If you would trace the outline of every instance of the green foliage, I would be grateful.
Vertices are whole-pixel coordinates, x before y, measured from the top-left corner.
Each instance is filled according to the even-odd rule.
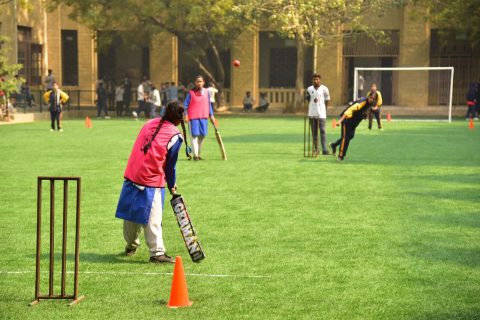
[[[425,18],[431,21],[435,27],[453,32],[464,33],[474,46],[480,45],[480,0],[437,0],[433,1],[429,0],[411,0],[411,3],[416,6],[416,9],[421,11],[421,17]],[[424,8],[428,8],[427,12],[425,12]]]
[[[0,175],[0,307],[2,319],[199,319],[293,319],[391,319],[478,319],[480,288],[480,215],[479,198],[480,174],[478,145],[480,130],[468,130],[466,120],[448,123],[396,121],[384,123],[385,132],[367,131],[365,122],[359,126],[345,162],[339,164],[332,155],[310,160],[303,158],[303,117],[224,117],[219,120],[229,159],[223,162],[212,130],[206,138],[203,162],[187,161],[181,153],[177,167],[178,186],[187,203],[191,217],[207,257],[201,264],[191,263],[167,198],[163,220],[165,245],[169,254],[183,258],[192,307],[175,309],[165,307],[171,288],[173,266],[148,264],[149,253],[142,233],[140,248],[135,256],[127,258],[122,255],[124,247],[121,221],[114,217],[128,156],[142,123],[129,120],[94,120],[92,129],[86,129],[82,120],[64,120],[64,133],[50,133],[48,121],[0,126],[2,164],[5,169]],[[33,300],[35,277],[36,178],[40,175],[81,176],[82,184],[79,293],[86,297],[77,307],[67,309],[65,301],[43,301],[31,309],[26,305]],[[42,259],[42,292],[48,292],[48,182],[44,190],[44,231]],[[61,219],[57,219],[55,290],[60,286]],[[56,217],[61,218],[62,202],[61,183],[56,183]],[[70,231],[67,269],[72,270],[73,235]],[[339,138],[340,130],[327,127],[328,141]],[[69,289],[73,275],[67,274]],[[68,219],[71,232],[74,220]],[[72,193],[70,212],[75,198]]]
[[[241,0],[227,0],[223,1],[207,0],[178,0],[174,1],[164,0],[141,1],[131,0],[84,0],[80,1],[70,0],[47,0],[47,8],[51,10],[61,5],[69,6],[72,10],[70,17],[85,24],[94,30],[106,31],[113,30],[130,30],[134,32],[154,35],[165,31],[177,36],[179,40],[186,45],[189,55],[206,74],[210,78],[222,88],[225,75],[219,54],[223,50],[228,49],[241,32],[251,24],[252,20],[248,19],[238,11],[233,9],[237,5],[246,2]],[[213,58],[209,59],[210,54]]]
[[[0,76],[3,76],[3,81],[0,81],[0,91],[4,92],[6,99],[13,93],[17,92],[18,88],[19,82],[24,82],[24,79],[20,77],[16,78],[14,77],[23,66],[20,64],[13,64],[9,63],[9,59],[8,54],[10,50],[8,45],[10,41],[8,37],[0,36]]]

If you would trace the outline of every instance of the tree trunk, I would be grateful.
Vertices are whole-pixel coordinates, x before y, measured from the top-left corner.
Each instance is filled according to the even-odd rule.
[[[295,92],[293,105],[287,107],[287,112],[299,112],[304,111],[304,75],[305,45],[301,38],[301,36],[297,36],[296,40],[297,50],[297,62],[296,71]]]

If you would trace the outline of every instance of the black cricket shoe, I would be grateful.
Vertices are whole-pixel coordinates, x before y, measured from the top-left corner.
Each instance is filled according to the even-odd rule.
[[[331,148],[331,152],[334,157],[336,154],[336,145],[335,147],[333,143],[330,143],[329,146]]]
[[[163,255],[162,255],[150,257],[149,262],[160,264],[165,263],[175,263],[175,259],[165,254]]]
[[[125,255],[128,256],[133,256],[136,252],[137,248],[127,248],[126,246],[125,251]]]
[[[322,154],[323,155],[329,155],[331,154],[327,151],[323,151]]]

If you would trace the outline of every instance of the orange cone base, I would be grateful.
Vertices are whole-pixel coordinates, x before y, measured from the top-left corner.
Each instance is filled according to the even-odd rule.
[[[170,303],[167,304],[167,307],[171,308],[175,308],[188,307],[192,305],[194,303],[191,301],[187,301],[189,302],[185,305],[175,306],[177,305],[170,305]]]
[[[189,299],[188,290],[183,266],[182,259],[179,255],[176,258],[173,275],[171,291],[169,302],[167,303],[167,307],[171,308],[186,307],[190,306],[194,303]]]

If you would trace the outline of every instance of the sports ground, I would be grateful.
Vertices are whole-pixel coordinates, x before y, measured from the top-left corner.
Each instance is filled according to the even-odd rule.
[[[5,319],[392,319],[479,319],[480,312],[480,128],[470,129],[465,121],[441,122],[395,121],[385,123],[385,132],[367,131],[365,122],[360,125],[348,151],[347,160],[339,164],[333,156],[303,158],[303,117],[218,117],[229,161],[223,161],[212,130],[206,140],[203,162],[187,161],[182,152],[177,165],[177,184],[189,207],[190,214],[207,257],[197,265],[190,261],[172,211],[166,201],[163,226],[168,255],[183,257],[192,307],[177,309],[165,308],[170,293],[173,265],[155,265],[147,262],[149,254],[142,236],[142,245],[134,257],[123,256],[122,222],[114,217],[126,162],[135,138],[143,122],[128,120],[94,121],[92,129],[86,129],[82,120],[65,120],[63,133],[49,132],[49,122],[0,126],[1,171],[0,178],[0,318]],[[35,307],[27,307],[34,297],[35,269],[36,180],[39,175],[81,176],[82,180],[82,220],[80,256],[80,292],[86,298],[72,309],[63,301],[43,301]],[[328,127],[328,141],[337,139],[341,131]],[[47,278],[44,250],[42,277]]]

